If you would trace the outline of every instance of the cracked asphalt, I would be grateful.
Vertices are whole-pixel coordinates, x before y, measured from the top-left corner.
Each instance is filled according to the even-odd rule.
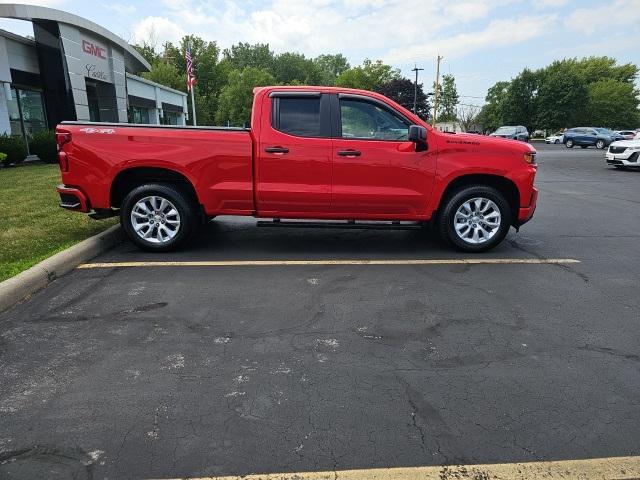
[[[640,454],[640,248],[640,173],[607,169],[601,151],[539,145],[539,206],[535,218],[486,257],[505,258],[575,258],[582,263],[567,265],[432,265],[109,268],[74,271],[0,317],[0,479],[47,478],[154,478],[383,467],[578,459]],[[251,219],[218,218],[205,229],[190,248],[176,254],[148,255],[126,243],[97,258],[94,262],[176,260],[465,258],[423,232],[258,229]]]

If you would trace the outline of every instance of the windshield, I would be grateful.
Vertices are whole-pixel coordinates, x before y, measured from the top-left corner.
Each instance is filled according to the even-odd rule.
[[[504,126],[499,128],[493,133],[498,134],[511,134],[515,133],[516,129],[516,127],[510,126]]]
[[[611,129],[601,128],[596,128],[595,130],[599,133],[603,134],[607,134],[609,135],[613,134],[613,131],[609,130]]]

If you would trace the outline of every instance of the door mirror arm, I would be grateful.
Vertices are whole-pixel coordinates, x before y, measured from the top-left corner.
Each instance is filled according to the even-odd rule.
[[[415,143],[416,152],[425,151],[428,149],[427,136],[427,131],[425,127],[418,125],[410,125],[408,132],[408,141]]]

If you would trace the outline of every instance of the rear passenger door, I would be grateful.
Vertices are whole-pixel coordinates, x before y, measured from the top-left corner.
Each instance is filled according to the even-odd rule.
[[[261,131],[256,151],[256,206],[260,216],[276,216],[302,217],[329,212],[331,200],[332,148],[329,96],[318,92],[275,91],[264,98],[261,116]]]

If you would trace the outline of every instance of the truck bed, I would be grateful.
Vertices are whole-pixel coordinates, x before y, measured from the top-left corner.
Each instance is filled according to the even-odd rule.
[[[143,169],[170,169],[185,177],[193,185],[199,196],[200,203],[207,206],[207,213],[248,215],[254,211],[253,192],[252,138],[250,129],[230,127],[205,127],[149,125],[74,121],[60,124],[57,132],[70,132],[72,140],[66,152],[69,158],[70,170],[62,173],[64,184],[74,186],[84,186],[86,196],[91,199],[91,209],[107,209],[111,207],[110,197],[112,184],[120,172],[134,168]]]

